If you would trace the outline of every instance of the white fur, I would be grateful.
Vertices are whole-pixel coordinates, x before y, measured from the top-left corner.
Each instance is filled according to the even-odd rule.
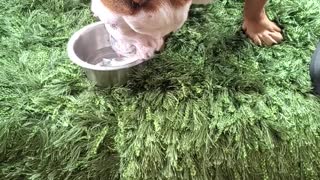
[[[101,0],[92,0],[91,9],[95,16],[99,17],[101,21],[105,22],[107,29],[112,36],[117,40],[119,44],[115,50],[120,54],[125,54],[131,46],[133,44],[136,48],[136,56],[143,59],[147,59],[153,56],[156,51],[160,50],[164,42],[163,37],[171,32],[178,30],[182,26],[186,20],[188,16],[188,12],[191,4],[191,1],[183,7],[176,9],[168,4],[167,3],[163,3],[161,8],[157,12],[150,13],[142,11],[137,14],[133,16],[123,16],[112,12],[102,4]],[[116,28],[112,27],[116,24]]]
[[[143,11],[138,14],[134,16],[124,16],[125,21],[127,22],[132,29],[139,33],[146,34],[155,37],[162,37],[170,33],[171,32],[178,30],[183,24],[186,20],[188,16],[188,12],[191,4],[191,0],[190,3],[189,3],[182,7],[178,9],[173,8],[170,4],[164,3],[163,3],[161,7],[158,11],[151,13],[147,12],[143,12]]]

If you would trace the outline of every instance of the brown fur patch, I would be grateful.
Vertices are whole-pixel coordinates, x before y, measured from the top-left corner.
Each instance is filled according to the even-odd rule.
[[[133,15],[137,13],[142,10],[149,12],[156,11],[160,8],[162,4],[167,3],[172,5],[173,7],[178,8],[184,5],[191,0],[102,0],[102,3],[113,12],[125,15]]]

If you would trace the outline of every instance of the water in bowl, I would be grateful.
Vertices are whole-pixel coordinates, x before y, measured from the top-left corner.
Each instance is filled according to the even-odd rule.
[[[86,60],[87,63],[92,64],[98,66],[111,66],[109,67],[123,66],[131,63],[138,60],[137,58],[133,57],[126,57],[118,55],[111,47],[106,47],[98,50],[93,53],[89,54]]]
[[[111,47],[104,47],[106,48],[99,49],[96,51],[88,55],[87,59],[86,57],[86,62],[90,64],[96,65],[102,62],[104,58],[105,59],[111,59],[118,58],[118,56],[113,50]]]

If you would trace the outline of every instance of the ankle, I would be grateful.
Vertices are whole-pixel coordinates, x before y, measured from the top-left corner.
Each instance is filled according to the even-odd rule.
[[[264,10],[259,13],[256,13],[248,11],[245,11],[244,15],[244,19],[245,21],[256,22],[260,22],[268,18],[267,17],[267,16]]]

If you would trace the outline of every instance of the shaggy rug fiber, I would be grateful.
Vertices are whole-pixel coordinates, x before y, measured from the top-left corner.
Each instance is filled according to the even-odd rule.
[[[256,47],[241,33],[242,11],[243,3],[239,0],[220,0],[208,6],[192,6],[189,19],[182,29],[168,39],[166,51],[146,63],[142,69],[133,73],[127,85],[108,89],[97,88],[87,80],[81,69],[70,62],[66,53],[66,44],[71,35],[80,28],[94,21],[89,6],[91,2],[80,0],[0,0],[0,169],[0,179],[6,180],[83,179],[218,179],[320,179],[320,99],[313,95],[309,75],[309,65],[311,56],[320,37],[320,0],[270,0],[268,6],[268,16],[284,28],[285,42],[272,47]]]

